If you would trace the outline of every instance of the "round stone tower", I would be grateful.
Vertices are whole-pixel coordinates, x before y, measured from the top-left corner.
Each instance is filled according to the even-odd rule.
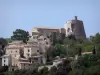
[[[66,30],[66,36],[71,35],[71,34],[75,36],[76,39],[85,39],[86,37],[85,31],[83,23],[83,21],[77,19],[77,17],[76,15],[74,20],[72,20],[68,21],[64,26],[64,27]]]

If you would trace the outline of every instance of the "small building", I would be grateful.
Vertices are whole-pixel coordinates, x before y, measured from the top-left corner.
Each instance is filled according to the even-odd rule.
[[[19,64],[18,68],[21,69],[31,69],[32,67],[32,63],[28,62],[19,62]]]
[[[11,44],[10,42],[6,48],[6,53],[7,55],[11,54],[12,57],[16,57],[22,55],[23,53],[24,46],[25,44],[21,41],[13,41]]]
[[[12,62],[11,63],[12,59],[11,61],[11,55],[4,55],[0,58],[2,58],[2,66],[11,66]]]
[[[18,66],[18,69],[31,69],[32,68],[32,64],[31,61],[30,63],[28,59],[24,58],[20,58],[17,66]]]
[[[28,58],[32,56],[32,54],[36,53],[36,55],[39,51],[39,48],[36,46],[27,46],[29,45],[25,46],[24,51],[24,55],[27,59]]]

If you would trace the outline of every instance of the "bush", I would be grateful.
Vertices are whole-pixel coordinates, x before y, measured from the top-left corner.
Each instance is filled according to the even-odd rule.
[[[8,71],[8,66],[3,66],[1,67],[0,68],[0,73]]]

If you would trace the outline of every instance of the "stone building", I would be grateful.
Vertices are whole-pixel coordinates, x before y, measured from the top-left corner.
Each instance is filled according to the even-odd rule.
[[[32,55],[37,54],[38,56],[39,52],[39,48],[38,44],[36,45],[32,45],[36,42],[33,42],[33,44],[28,44],[24,46],[24,56],[27,58],[31,57]]]
[[[31,36],[35,36],[34,35],[36,36],[38,33],[38,35],[42,35],[50,39],[51,37],[51,42],[55,39],[51,36],[54,34],[56,36],[56,40],[57,39],[61,38],[60,34],[65,34],[65,29],[63,28],[56,28],[44,27],[34,27],[31,31]]]
[[[11,66],[11,62],[12,64],[11,59],[11,55],[6,55],[2,56],[2,66]]]
[[[75,35],[76,39],[85,39],[86,37],[85,31],[84,29],[83,22],[81,20],[77,20],[77,17],[75,17],[75,20],[71,20],[67,22],[64,26],[64,28],[58,28],[42,27],[34,27],[31,31],[29,40],[27,42],[27,44],[26,44],[21,41],[14,41],[8,44],[6,48],[6,53],[3,57],[2,55],[2,66],[7,65],[9,65],[10,63],[11,67],[10,69],[12,70],[13,68],[14,70],[19,69],[31,69],[32,65],[33,64],[37,64],[35,63],[42,64],[46,64],[46,54],[45,56],[46,51],[53,43],[53,42],[62,38],[62,34],[66,34],[66,36],[73,34],[71,35]],[[11,62],[8,61],[10,60]],[[6,57],[6,61],[5,59]]]
[[[24,47],[25,44],[21,41],[13,41],[11,44],[10,42],[6,48],[6,53],[7,55],[11,54],[12,57],[15,57],[20,56],[23,51]]]
[[[28,42],[26,43],[28,44],[26,44],[21,41],[13,41],[11,44],[10,42],[6,48],[6,52],[5,55],[1,57],[2,59],[2,66],[5,66],[6,65],[10,67],[10,70],[14,69],[12,70],[21,69],[26,69],[30,68],[32,64],[36,63],[36,62],[40,64],[43,63],[45,64],[46,62],[44,62],[44,59],[43,57],[44,55],[40,53],[43,53],[41,49],[40,51],[41,48],[39,48],[39,44],[38,41],[34,40],[30,38]],[[29,58],[31,58],[32,62],[29,61]],[[10,63],[11,66],[9,66]],[[5,59],[7,60],[4,60]],[[46,58],[45,60],[46,61]]]
[[[77,19],[77,17],[76,15],[74,20],[72,20],[68,21],[64,26],[64,27],[66,30],[66,36],[71,35],[75,35],[75,38],[78,39],[85,39],[86,37],[85,31],[84,28],[83,21]]]

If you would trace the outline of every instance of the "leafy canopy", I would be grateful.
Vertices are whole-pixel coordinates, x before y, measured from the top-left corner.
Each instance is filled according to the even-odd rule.
[[[14,40],[23,40],[21,41],[25,42],[29,40],[29,32],[21,29],[17,29],[13,32],[13,36],[11,36],[11,39]]]

